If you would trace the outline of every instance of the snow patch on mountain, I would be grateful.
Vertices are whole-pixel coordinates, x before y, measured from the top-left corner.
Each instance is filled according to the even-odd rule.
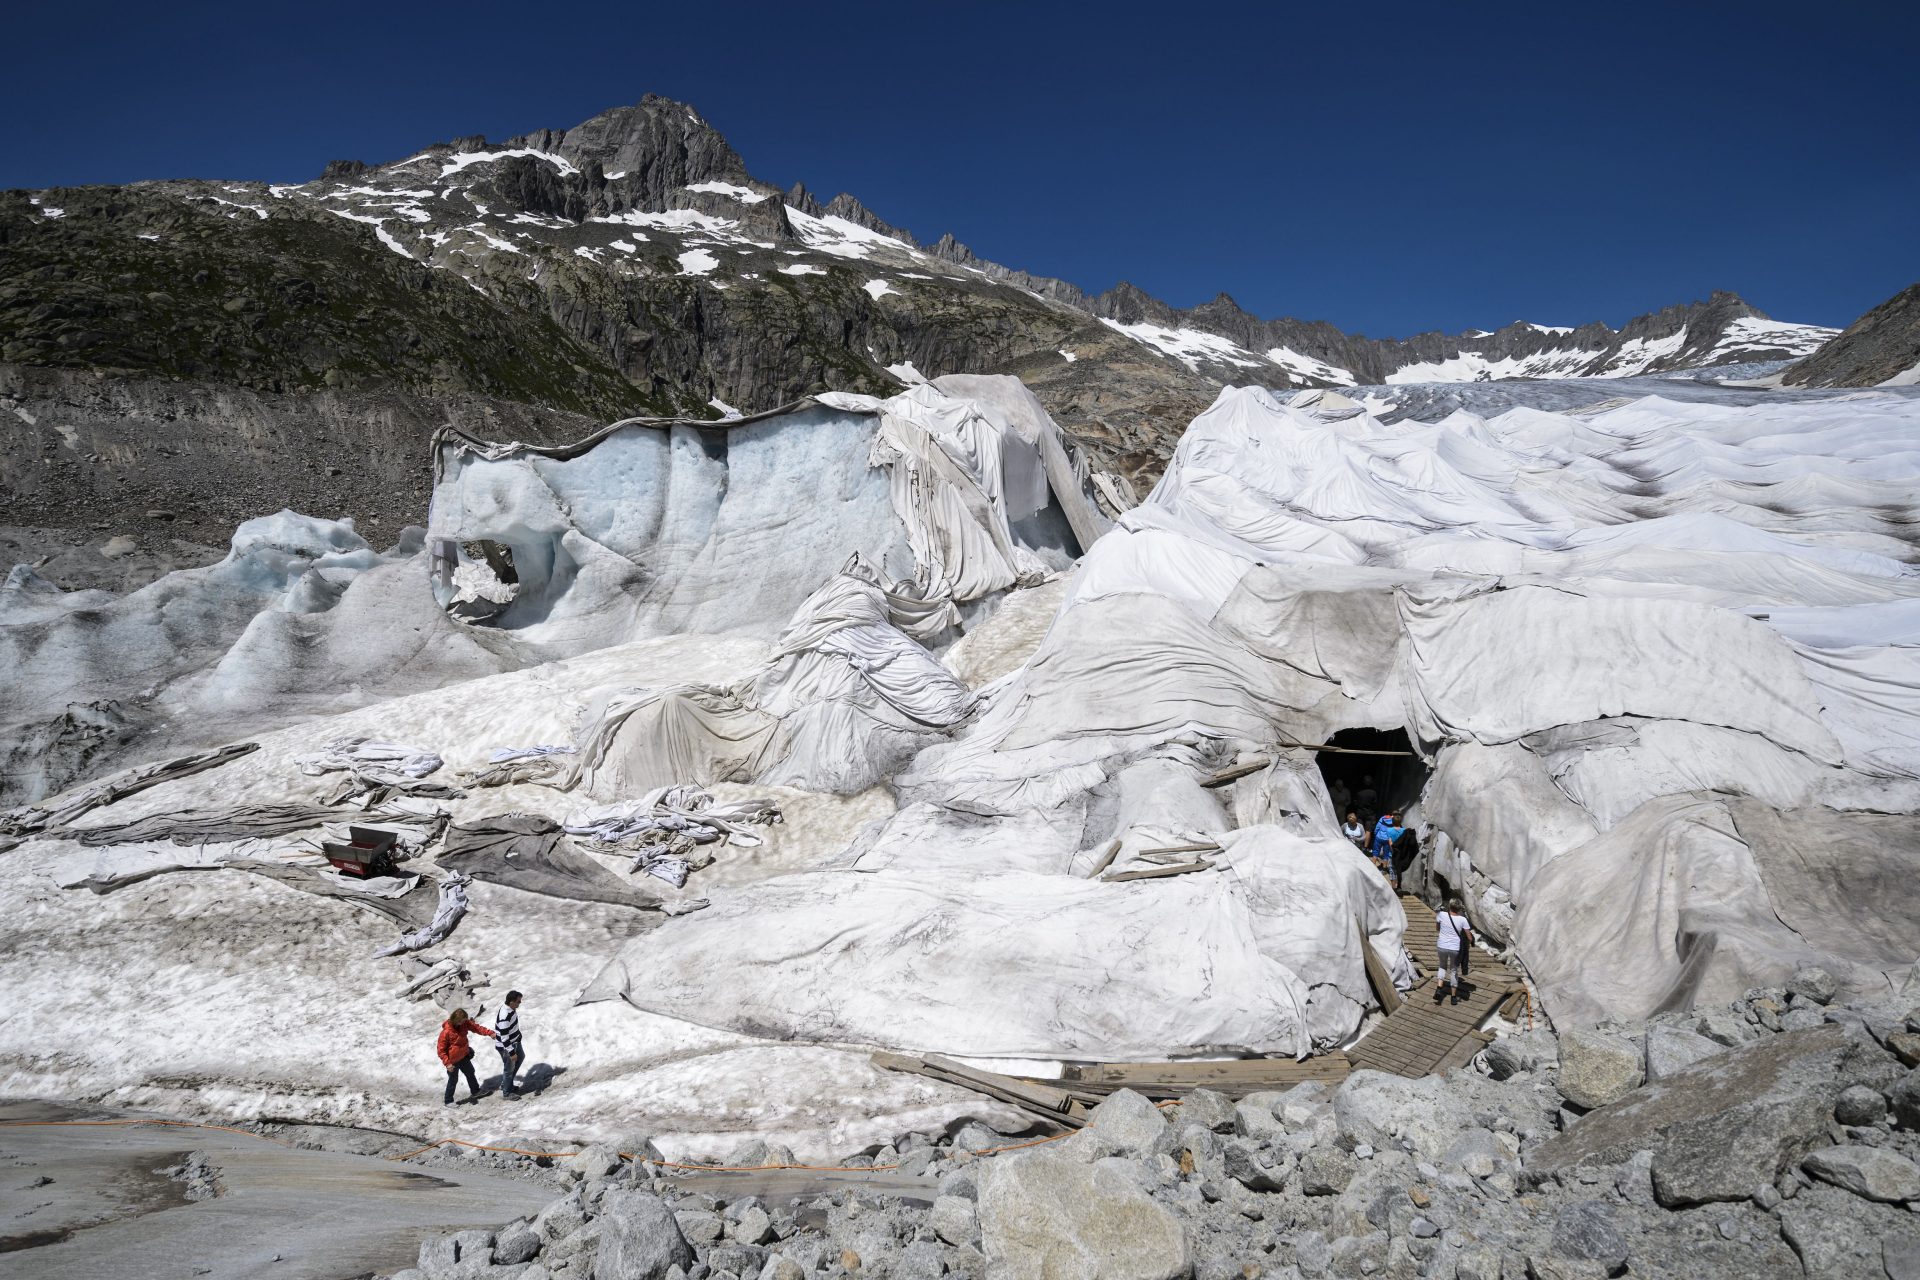
[[[1795,357],[1811,354],[1839,333],[1838,329],[1823,326],[1798,324],[1754,317],[1743,317],[1730,322],[1722,338],[1708,355],[1706,363],[1731,362],[1735,357],[1750,352],[1786,352]]]
[[[1274,347],[1265,353],[1267,357],[1294,377],[1314,380],[1347,386],[1356,385],[1358,380],[1351,371],[1297,352],[1285,347]]]
[[[441,169],[440,177],[448,177],[474,165],[515,157],[531,157],[551,164],[562,173],[570,176],[580,173],[574,165],[561,156],[528,148],[518,148],[507,150],[456,153],[446,158]]]
[[[917,258],[922,256],[911,246],[895,238],[886,236],[843,218],[831,215],[815,217],[789,205],[786,209],[789,220],[800,240],[810,248],[835,256],[853,259],[865,259],[877,248],[891,249]]]
[[[744,186],[720,181],[708,181],[690,185],[685,189],[695,192],[725,195],[744,204],[757,204],[769,198],[766,193],[758,192]]]
[[[1189,328],[1172,329],[1145,322],[1127,324],[1111,319],[1102,319],[1103,324],[1187,365],[1191,369],[1197,369],[1201,360],[1247,368],[1257,368],[1260,362],[1252,354],[1226,338],[1200,330]]]

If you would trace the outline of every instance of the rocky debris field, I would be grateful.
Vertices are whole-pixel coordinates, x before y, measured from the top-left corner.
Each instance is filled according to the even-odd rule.
[[[922,1183],[914,1193],[820,1184],[798,1197],[688,1191],[641,1150],[625,1161],[612,1147],[590,1147],[557,1167],[571,1189],[532,1218],[423,1241],[417,1265],[394,1280],[674,1280],[938,1277],[1177,1278],[1369,1276],[1512,1280],[1631,1276],[1912,1280],[1920,1263],[1920,1008],[1895,1012],[1902,1000],[1835,1005],[1832,978],[1808,968],[1783,989],[1754,989],[1729,1006],[1556,1035],[1541,1029],[1495,1040],[1470,1069],[1417,1080],[1361,1070],[1336,1087],[1315,1083],[1233,1099],[1202,1089],[1164,1107],[1128,1090],[1110,1096],[1081,1133],[1032,1145],[972,1123],[949,1135],[912,1134],[839,1162]],[[790,1151],[756,1142],[730,1165],[793,1164]]]

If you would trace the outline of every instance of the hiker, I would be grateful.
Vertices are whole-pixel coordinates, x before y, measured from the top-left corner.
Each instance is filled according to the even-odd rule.
[[[1354,796],[1356,802],[1362,811],[1372,811],[1378,799],[1378,795],[1372,775],[1368,774],[1363,776],[1360,788]]]
[[[1463,913],[1459,898],[1449,898],[1441,911],[1436,914],[1438,974],[1435,986],[1434,1003],[1440,1003],[1447,989],[1451,988],[1453,1004],[1458,1004],[1460,997],[1460,986],[1464,955],[1472,940],[1471,924]]]
[[[1342,834],[1361,851],[1365,853],[1367,844],[1365,827],[1359,822],[1356,811],[1349,810],[1346,815],[1346,819],[1341,828]]]
[[[514,990],[508,992],[496,1018],[494,1029],[497,1050],[502,1060],[501,1092],[503,1100],[521,1097],[515,1089],[515,1073],[524,1063],[525,1057],[517,1010],[523,998],[521,992]]]
[[[1406,830],[1396,824],[1396,814],[1390,811],[1383,814],[1374,827],[1371,849],[1371,856],[1389,878],[1393,879],[1393,846]]]
[[[468,1101],[477,1101],[481,1095],[472,1062],[473,1052],[468,1040],[468,1032],[477,1032],[490,1038],[495,1038],[495,1032],[471,1020],[463,1008],[454,1008],[441,1028],[437,1040],[437,1053],[447,1072],[443,1105],[453,1105],[457,1077],[463,1074],[470,1091]]]

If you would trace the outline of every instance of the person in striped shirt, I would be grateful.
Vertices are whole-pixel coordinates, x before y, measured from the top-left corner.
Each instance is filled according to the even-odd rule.
[[[523,998],[521,992],[512,989],[507,995],[496,1017],[494,1032],[496,1047],[502,1059],[501,1093],[503,1099],[522,1096],[515,1091],[515,1074],[525,1061],[518,1010]]]

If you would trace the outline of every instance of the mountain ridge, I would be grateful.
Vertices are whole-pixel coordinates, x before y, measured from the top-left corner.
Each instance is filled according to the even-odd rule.
[[[557,424],[643,414],[714,419],[829,389],[886,395],[923,376],[1013,372],[1029,385],[1095,468],[1142,493],[1155,481],[1185,426],[1227,385],[1342,386],[1418,380],[1634,373],[1805,354],[1832,331],[1775,322],[1730,293],[1646,314],[1622,327],[1507,325],[1497,331],[1373,340],[1322,321],[1255,318],[1226,294],[1179,310],[1124,281],[1101,293],[983,259],[949,231],[927,245],[849,192],[828,198],[764,181],[694,107],[653,94],[565,129],[537,129],[497,142],[476,135],[435,143],[392,161],[335,160],[305,184],[180,180],[0,193],[0,378],[30,437],[0,477],[32,494],[36,522],[95,523],[149,507],[208,523],[194,535],[219,543],[218,522],[331,493],[381,529],[424,515],[406,471],[424,463],[423,427],[483,404],[529,406],[494,417],[535,430],[542,413]],[[246,413],[297,419],[288,398],[325,392],[343,399],[301,448],[362,459],[379,422],[389,424],[393,446],[359,470],[364,486],[292,483],[281,457],[242,443],[259,432]],[[75,377],[122,381],[137,432],[69,408]],[[198,468],[169,465],[175,423],[192,420]],[[102,444],[64,481],[74,446],[49,421]]]

